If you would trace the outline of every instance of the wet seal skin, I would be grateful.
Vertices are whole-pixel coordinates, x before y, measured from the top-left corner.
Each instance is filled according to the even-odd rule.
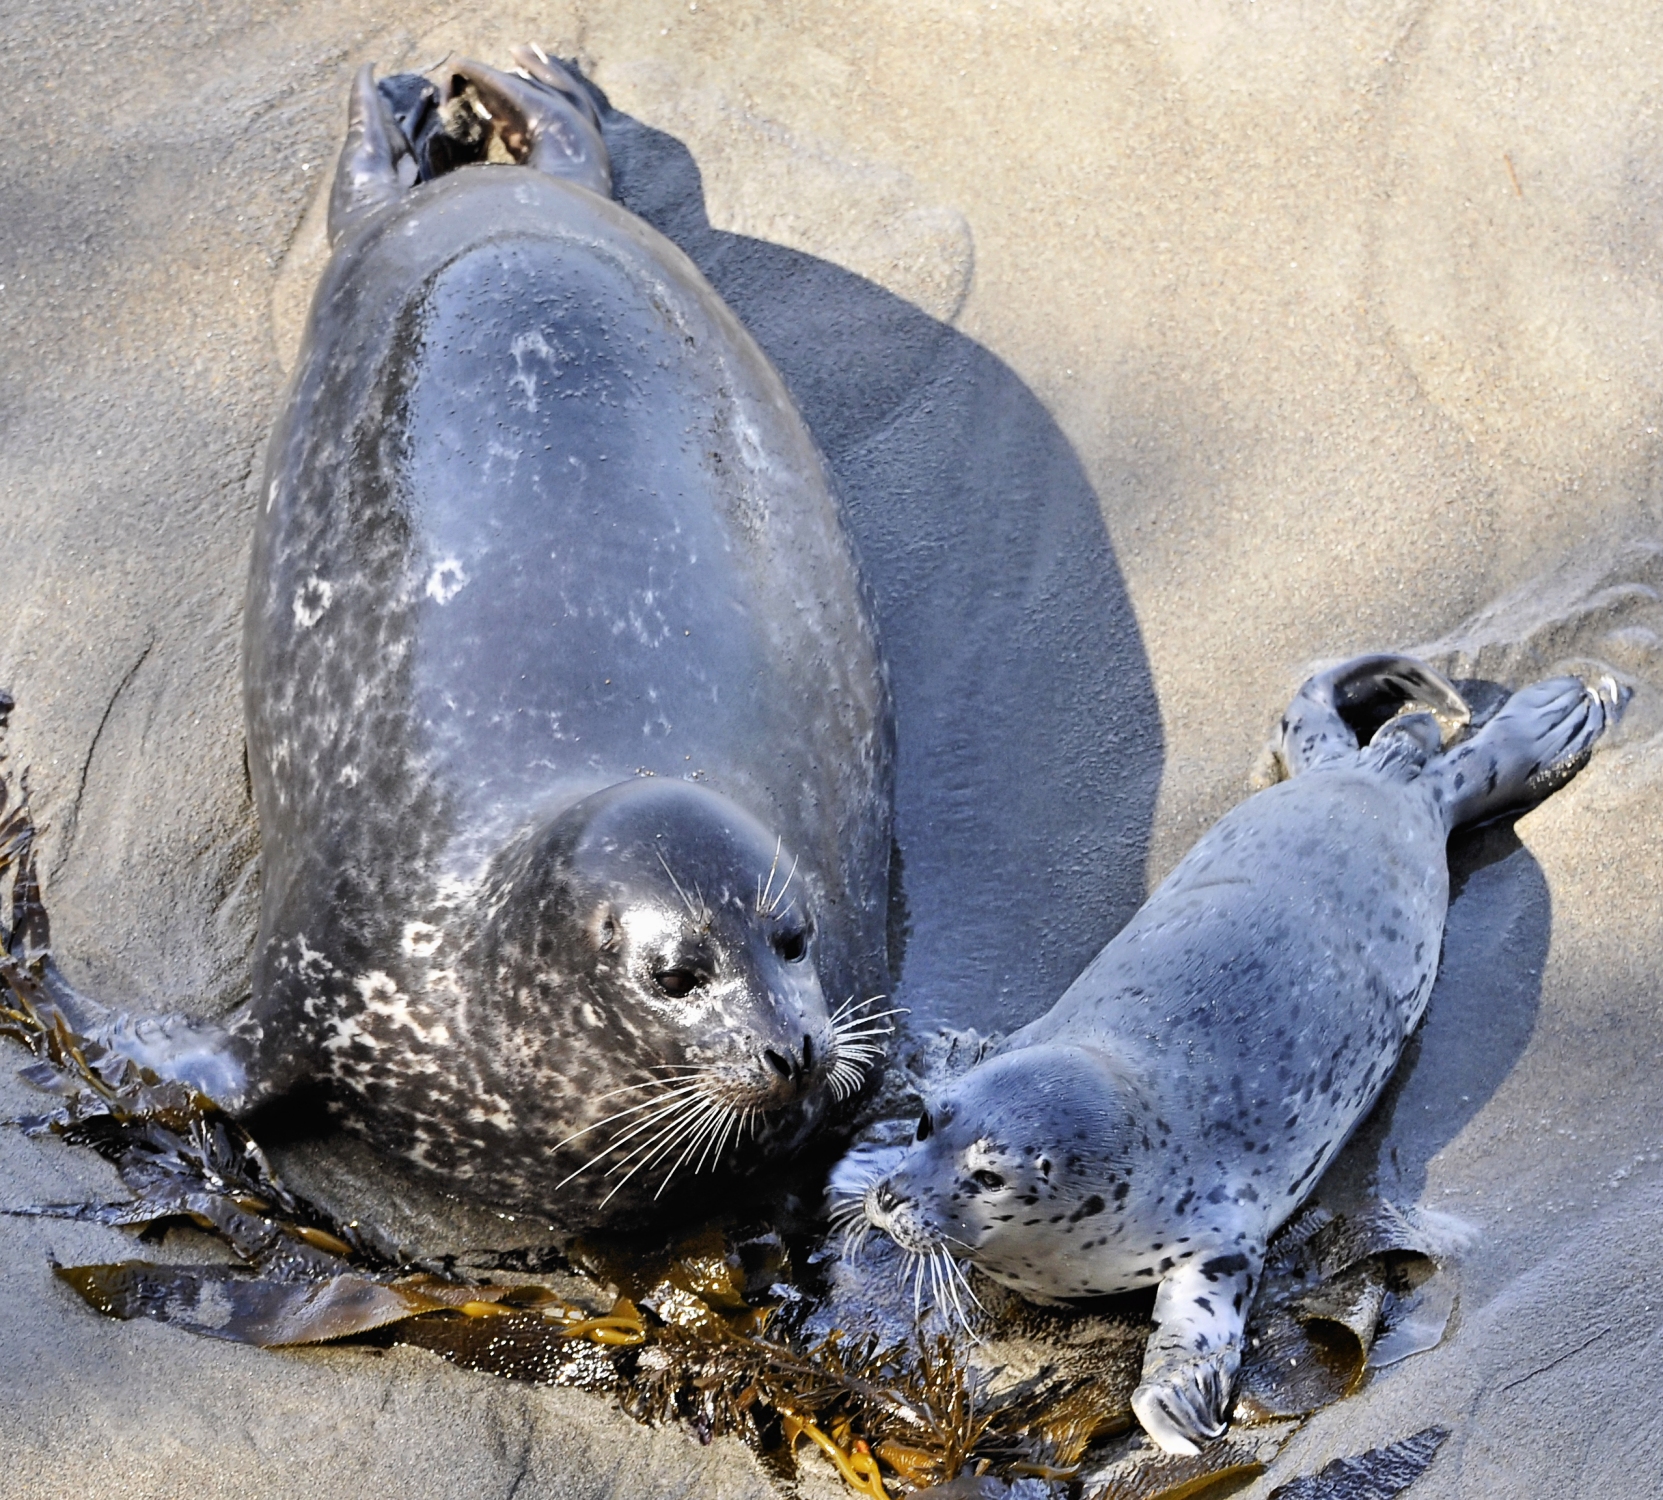
[[[290,392],[269,443],[243,636],[248,760],[262,836],[262,909],[250,1003],[224,1026],[108,1018],[90,1030],[145,1065],[246,1112],[302,1086],[315,1089],[380,1151],[492,1205],[534,1208],[573,1229],[658,1216],[698,1172],[750,1172],[795,1150],[881,1063],[892,808],[893,736],[887,679],[859,572],[823,460],[769,361],[685,255],[611,199],[608,158],[587,84],[536,49],[520,49],[513,74],[460,61],[440,79],[358,76],[330,208],[331,250]]]
[[[1293,1213],[1378,1096],[1422,1014],[1435,977],[1448,901],[1447,839],[1453,830],[1519,809],[1550,793],[1580,767],[1619,704],[1616,686],[1558,678],[1519,691],[1478,731],[1457,739],[1471,715],[1455,688],[1427,665],[1401,656],[1367,656],[1309,679],[1283,718],[1277,753],[1289,778],[1249,799],[1213,827],[1047,1013],[932,1099],[904,1158],[864,1192],[864,1217],[917,1256],[967,1259],[996,1281],[1036,1301],[1064,1301],[1157,1286],[1154,1322],[1132,1408],[1149,1435],[1169,1453],[1191,1453],[1224,1430],[1242,1354],[1242,1332],[1272,1233]],[[1353,723],[1380,725],[1362,748]]]

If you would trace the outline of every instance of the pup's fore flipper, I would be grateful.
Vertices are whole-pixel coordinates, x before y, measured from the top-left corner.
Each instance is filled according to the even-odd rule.
[[[1168,1453],[1193,1455],[1204,1442],[1219,1437],[1226,1429],[1235,1379],[1241,1363],[1243,1332],[1262,1255],[1236,1252],[1190,1261],[1170,1270],[1159,1286],[1154,1312],[1155,1327],[1147,1346],[1141,1378],[1130,1403],[1138,1420],[1157,1445]]]

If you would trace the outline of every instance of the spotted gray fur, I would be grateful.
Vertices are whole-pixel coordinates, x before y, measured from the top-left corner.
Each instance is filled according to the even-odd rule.
[[[269,445],[244,629],[249,765],[262,835],[263,903],[250,1006],[226,1030],[116,1022],[107,1033],[154,1066],[204,1081],[242,1109],[312,1085],[379,1148],[492,1203],[535,1208],[573,1227],[651,1213],[668,1178],[726,1166],[750,1171],[796,1147],[880,1060],[891,839],[893,739],[886,677],[855,561],[823,461],[774,368],[677,247],[613,202],[596,112],[583,83],[532,48],[513,75],[459,62],[441,84],[359,76],[331,209],[333,256],[316,296],[296,377]],[[438,96],[484,109],[521,164],[436,169]]]
[[[1426,706],[1457,727],[1468,718],[1457,690],[1425,665],[1400,657],[1366,657],[1307,682],[1285,720],[1279,752],[1293,776],[1234,809],[1206,834],[1054,1006],[932,1102],[901,1165],[866,1191],[865,1217],[916,1254],[945,1249],[1030,1298],[1059,1301],[1157,1286],[1155,1325],[1133,1409],[1161,1446],[1180,1453],[1223,1431],[1245,1318],[1269,1238],[1300,1204],[1387,1082],[1435,980],[1448,899],[1447,839],[1453,828],[1520,806],[1560,784],[1584,761],[1615,703],[1615,689],[1558,678],[1517,693],[1485,727],[1447,751],[1433,712],[1398,713],[1362,749],[1344,715],[1390,700]]]

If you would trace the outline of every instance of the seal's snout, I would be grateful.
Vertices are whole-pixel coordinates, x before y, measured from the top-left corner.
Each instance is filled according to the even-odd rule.
[[[940,1239],[940,1235],[932,1229],[923,1214],[920,1204],[897,1189],[892,1178],[887,1177],[869,1186],[862,1205],[867,1222],[889,1235],[903,1251],[922,1253],[933,1249]]]
[[[765,1085],[777,1103],[794,1102],[815,1088],[823,1078],[825,1049],[817,1047],[813,1036],[805,1033],[796,1045],[780,1040],[761,1049],[759,1059]]]
[[[800,1053],[790,1049],[781,1050],[771,1047],[764,1050],[763,1057],[768,1066],[786,1080],[797,1083],[814,1072],[815,1052],[813,1037],[806,1035],[802,1038]]]

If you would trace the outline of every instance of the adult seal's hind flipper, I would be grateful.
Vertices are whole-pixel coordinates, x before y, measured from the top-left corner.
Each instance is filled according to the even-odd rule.
[[[1435,978],[1448,902],[1447,836],[1455,827],[1526,805],[1575,773],[1617,708],[1615,689],[1561,678],[1519,691],[1489,722],[1447,748],[1442,722],[1464,726],[1467,708],[1451,684],[1423,663],[1391,655],[1348,661],[1307,681],[1288,710],[1282,750],[1293,776],[1237,806],[1205,835],[1051,1009],[931,1101],[906,1158],[866,1193],[865,1216],[911,1253],[963,1255],[999,1282],[1038,1300],[1084,1298],[1156,1286],[1155,1321],[1132,1409],[1161,1448],[1188,1454],[1225,1429],[1244,1330],[1269,1238],[1300,1204],[1384,1087],[1423,1012]]]
[[[646,1218],[689,1203],[689,1178],[754,1173],[795,1149],[876,1075],[884,1028],[869,1008],[885,991],[894,744],[887,681],[856,563],[824,463],[777,373],[689,259],[613,200],[597,97],[562,65],[529,48],[512,74],[461,61],[434,78],[358,74],[331,204],[333,255],[315,296],[304,346],[267,454],[245,612],[244,677],[249,763],[262,836],[262,907],[250,1005],[227,1025],[217,1056],[240,1067],[247,1108],[305,1084],[380,1150],[480,1199],[541,1212],[574,1229]],[[129,1045],[162,1071],[203,1070],[203,1029],[116,1023]]]

